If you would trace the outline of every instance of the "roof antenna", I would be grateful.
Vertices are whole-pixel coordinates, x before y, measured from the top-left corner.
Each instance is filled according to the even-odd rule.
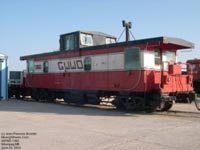
[[[131,22],[127,22],[124,20],[123,19],[122,24],[126,31],[126,42],[130,41],[130,38],[129,31],[130,33],[129,29],[131,29],[132,25],[132,23]]]

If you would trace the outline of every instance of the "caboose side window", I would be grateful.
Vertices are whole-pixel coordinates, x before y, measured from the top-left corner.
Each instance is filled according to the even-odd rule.
[[[90,71],[91,69],[91,57],[85,57],[84,60],[84,70],[86,71]]]
[[[43,71],[44,73],[48,73],[49,71],[49,66],[48,61],[44,61],[43,64]]]
[[[161,54],[160,49],[155,49],[154,52],[155,60],[155,64],[156,66],[160,66],[161,62]]]
[[[140,49],[138,48],[129,48],[125,50],[125,68],[126,70],[139,69],[140,67]]]
[[[111,38],[106,38],[105,44],[106,43],[107,44],[116,43],[115,39]]]
[[[69,35],[68,35],[64,37],[64,50],[66,51],[70,50],[74,50],[75,48],[75,38],[73,34]]]
[[[93,46],[93,40],[92,35],[88,34],[85,34],[81,33],[80,37],[81,41],[81,45],[89,46]]]
[[[195,64],[191,64],[191,67],[192,71],[196,71],[197,69],[197,65]]]
[[[28,61],[27,62],[27,67],[28,73],[33,73],[34,71],[34,61],[30,60]]]

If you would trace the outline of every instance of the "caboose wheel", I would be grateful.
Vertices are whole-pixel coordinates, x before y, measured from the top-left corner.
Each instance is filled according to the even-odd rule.
[[[114,105],[115,105],[117,109],[121,110],[130,111],[137,111],[145,109],[142,107],[144,106],[143,102],[143,98],[139,97],[123,96],[119,96],[111,103]]]
[[[192,103],[193,100],[198,111],[199,110],[200,112],[200,96],[199,98],[195,92],[191,92],[190,94],[189,92],[189,98]]]
[[[199,110],[200,112],[200,98],[197,98],[194,100],[195,104],[195,105],[198,111]]]
[[[163,103],[162,101],[159,109],[161,111],[168,111],[170,108],[171,110],[171,108],[173,105],[173,101],[164,101]]]

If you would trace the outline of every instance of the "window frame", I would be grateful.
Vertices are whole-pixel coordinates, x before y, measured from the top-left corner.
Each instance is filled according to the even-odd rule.
[[[106,37],[105,40],[105,44],[111,44],[116,43],[116,39],[108,37]]]
[[[44,61],[43,64],[43,71],[44,73],[48,73],[49,71],[49,62],[48,61]],[[47,65],[46,66],[46,64],[47,64]]]
[[[28,60],[27,63],[27,69],[28,73],[34,73],[35,71],[35,69],[34,66],[35,68],[34,64],[35,64],[33,60]]]
[[[93,36],[92,34],[80,33],[80,44],[84,46],[93,46],[94,45]],[[86,43],[86,42],[85,38],[86,40],[89,36],[90,37],[91,43]],[[84,37],[84,41],[83,39]]]
[[[162,50],[157,48],[155,49],[154,50],[154,63],[156,67],[161,66],[162,56],[161,51]],[[158,56],[156,56],[156,52],[158,52]]]
[[[89,56],[88,56],[84,58],[84,71],[91,71],[92,67],[92,58]],[[89,63],[88,64],[88,62],[89,62]]]
[[[76,41],[76,35],[72,34],[67,34],[69,35],[65,35],[63,40],[64,42],[63,41],[64,46],[63,44],[64,51],[68,51],[73,50],[76,48],[77,39]],[[69,44],[68,42],[69,40]]]
[[[141,59],[142,61],[141,57],[140,48],[136,47],[131,47],[133,48],[129,48],[125,49],[124,60],[125,61],[124,66],[125,70],[137,70],[141,69]],[[134,54],[133,52],[138,52]],[[137,57],[132,57],[135,56]]]

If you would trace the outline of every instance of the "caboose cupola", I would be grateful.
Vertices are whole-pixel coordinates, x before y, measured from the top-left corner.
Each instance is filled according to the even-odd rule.
[[[78,31],[70,33],[60,35],[60,51],[77,51],[81,48],[92,46],[104,45],[107,44],[116,43],[116,37],[113,36],[105,33],[92,31]]]

